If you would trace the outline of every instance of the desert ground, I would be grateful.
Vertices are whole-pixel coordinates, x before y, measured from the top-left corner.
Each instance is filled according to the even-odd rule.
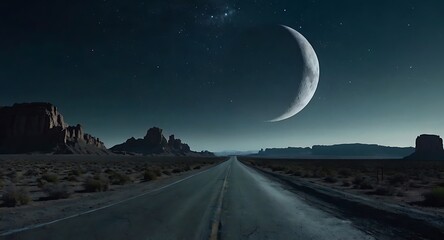
[[[142,239],[332,239],[443,239],[444,215],[435,210],[440,208],[425,207],[427,212],[412,206],[402,207],[385,204],[385,201],[376,200],[372,203],[363,197],[358,198],[353,196],[374,196],[365,194],[348,194],[332,184],[321,183],[326,181],[327,174],[316,183],[315,177],[305,178],[291,175],[285,168],[298,161],[286,162],[244,158],[241,162],[235,156],[228,158],[147,158],[103,159],[85,158],[81,160],[65,159],[52,160],[60,164],[31,160],[8,159],[3,161],[11,168],[11,161],[17,176],[15,197],[24,192],[33,200],[17,207],[0,207],[0,239]],[[350,163],[340,165],[333,161],[330,172],[338,171],[334,166],[348,167],[351,172],[350,176],[337,178],[352,181],[351,189],[358,184],[353,178],[363,174],[357,164],[354,169]],[[68,184],[70,192],[69,198],[55,199],[47,188],[57,184]],[[34,180],[27,180],[37,186],[29,186],[23,176],[33,162],[43,169]],[[135,182],[122,185],[124,177],[116,177],[116,171]],[[45,176],[50,168],[52,174],[60,172],[56,181]],[[323,165],[314,161],[301,169],[316,168]],[[78,182],[64,179],[72,175],[79,177]],[[395,175],[387,173],[383,181],[388,181]],[[79,169],[82,174],[68,174],[74,169]],[[355,191],[373,191],[356,186]],[[263,162],[277,165],[259,167]],[[366,179],[372,175],[368,174],[361,177]],[[272,167],[281,167],[273,172]],[[164,171],[175,173],[170,175]],[[373,165],[363,164],[368,167]]]
[[[97,156],[75,155],[0,155],[0,221],[1,229],[36,223],[95,207],[130,197],[165,182],[173,181],[193,173],[198,172],[223,161],[223,158],[183,157],[155,157],[133,156]]]
[[[435,212],[439,212],[444,214],[444,161],[430,161],[391,159],[383,160],[381,159],[361,160],[346,159],[348,160],[328,159],[319,160],[311,159],[276,159],[254,158],[243,157],[242,162],[260,169],[280,175],[297,179],[307,182],[329,187],[334,189],[359,195],[386,202],[400,204],[410,207],[419,208]]]

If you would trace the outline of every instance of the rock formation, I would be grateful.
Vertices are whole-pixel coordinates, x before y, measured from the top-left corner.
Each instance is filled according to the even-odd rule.
[[[199,153],[191,151],[190,147],[179,139],[176,139],[174,135],[169,136],[168,142],[163,134],[163,130],[157,127],[153,127],[148,130],[144,138],[140,139],[136,139],[133,137],[129,139],[125,142],[117,145],[110,149],[116,153],[135,153],[147,155],[172,155],[176,156],[199,155],[211,156],[214,154],[207,152],[203,152]]]
[[[81,125],[69,126],[65,123],[62,115],[60,114],[55,106],[49,103],[25,103],[21,104],[15,104],[11,107],[0,107],[0,153],[6,154],[29,153],[60,153],[93,154],[109,154],[104,145],[99,139],[84,133]]]
[[[402,158],[413,153],[415,149],[411,147],[392,147],[373,144],[357,144],[346,144],[324,145],[315,145],[311,147],[301,148],[302,147],[274,148],[268,148],[258,152],[257,156],[270,157],[293,158],[357,158],[361,159],[370,158]]]
[[[430,135],[425,134],[418,136],[416,139],[416,143],[415,152],[411,155],[407,157],[408,159],[429,160],[444,160],[444,156],[443,141],[438,135]]]

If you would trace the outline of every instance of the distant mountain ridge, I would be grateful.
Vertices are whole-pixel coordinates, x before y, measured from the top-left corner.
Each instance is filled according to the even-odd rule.
[[[354,143],[350,144],[321,145],[315,145],[311,147],[301,148],[303,147],[274,148],[269,148],[260,151],[254,156],[269,157],[284,157],[321,157],[323,156],[328,158],[335,157],[353,157],[366,158],[364,157],[374,158],[378,157],[385,158],[402,158],[415,152],[415,148],[411,147],[397,147],[383,146],[375,144],[367,144]]]

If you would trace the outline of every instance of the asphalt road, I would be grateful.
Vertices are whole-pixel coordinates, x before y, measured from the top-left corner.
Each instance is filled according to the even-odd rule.
[[[92,212],[39,227],[21,231],[1,237],[5,239],[60,239],[64,240],[75,239],[87,240],[92,239],[233,239],[372,239],[372,237],[357,229],[348,221],[337,218],[305,202],[303,197],[284,189],[281,185],[239,162],[236,158],[231,159],[205,171],[177,183],[119,204]]]

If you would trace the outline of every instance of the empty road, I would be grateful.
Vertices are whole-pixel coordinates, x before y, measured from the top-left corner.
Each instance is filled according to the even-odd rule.
[[[0,237],[4,239],[61,239],[65,240],[74,239],[181,239],[362,239],[373,239],[369,235],[354,227],[351,222],[337,218],[305,202],[303,197],[286,190],[278,183],[239,162],[235,156],[229,160],[177,183],[113,206],[36,228],[26,229]]]

